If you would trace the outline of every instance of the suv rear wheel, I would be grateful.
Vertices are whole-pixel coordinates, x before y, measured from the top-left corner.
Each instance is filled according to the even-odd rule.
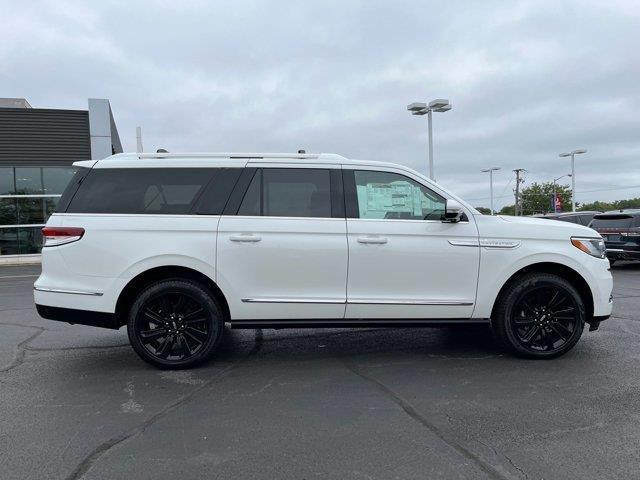
[[[566,280],[555,275],[543,273],[530,273],[515,279],[500,297],[496,306],[492,320],[493,329],[500,342],[509,350],[516,355],[529,358],[553,358],[562,355],[575,346],[582,334],[586,317],[584,303],[576,289]]]
[[[192,367],[209,359],[221,339],[224,325],[224,316],[220,307],[209,291],[193,281],[179,279],[172,279],[158,282],[145,288],[133,304],[130,311],[127,326],[128,335],[133,348],[142,359],[155,366],[167,369],[176,369]]]

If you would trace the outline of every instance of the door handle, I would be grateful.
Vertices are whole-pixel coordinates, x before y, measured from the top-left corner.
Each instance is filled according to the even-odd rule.
[[[249,234],[243,234],[239,235],[233,235],[229,237],[231,241],[238,242],[257,242],[261,241],[261,237],[257,235]]]
[[[368,236],[366,237],[358,237],[357,239],[358,243],[367,244],[386,244],[388,240],[386,237],[378,237]]]

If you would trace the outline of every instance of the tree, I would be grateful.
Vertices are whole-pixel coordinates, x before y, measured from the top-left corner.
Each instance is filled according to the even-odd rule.
[[[499,213],[501,214],[499,215],[511,215],[511,216],[515,215],[515,205],[507,205],[503,207],[502,208]]]
[[[562,211],[571,211],[571,192],[568,186],[556,184],[554,186],[553,182],[545,182],[543,183],[534,183],[522,190],[521,197],[523,215],[532,215],[538,213],[553,212],[552,204],[552,200],[554,189],[562,204]]]
[[[640,208],[640,198],[634,198],[630,199],[624,200],[619,200],[611,202],[603,202],[597,201],[590,203],[586,204],[582,204],[579,209],[583,211],[601,211],[616,210],[632,208]]]
[[[489,208],[483,207],[475,207],[480,213],[485,215],[489,215],[491,214],[491,210]]]

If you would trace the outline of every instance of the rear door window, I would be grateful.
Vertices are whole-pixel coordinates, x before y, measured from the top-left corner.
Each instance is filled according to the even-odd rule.
[[[191,212],[200,195],[213,176],[215,169],[191,168],[115,168],[113,169],[94,169],[84,178],[66,211],[70,213],[108,213],[131,214],[187,214]]]
[[[302,168],[266,168],[257,170],[245,194],[237,214],[247,216],[307,217],[332,217],[331,186],[331,177],[329,169]]]

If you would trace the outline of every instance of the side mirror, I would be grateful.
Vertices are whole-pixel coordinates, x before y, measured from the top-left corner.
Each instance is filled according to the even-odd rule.
[[[446,201],[445,209],[445,213],[443,216],[442,221],[446,223],[456,223],[460,221],[464,213],[462,206],[458,201],[451,199]]]

